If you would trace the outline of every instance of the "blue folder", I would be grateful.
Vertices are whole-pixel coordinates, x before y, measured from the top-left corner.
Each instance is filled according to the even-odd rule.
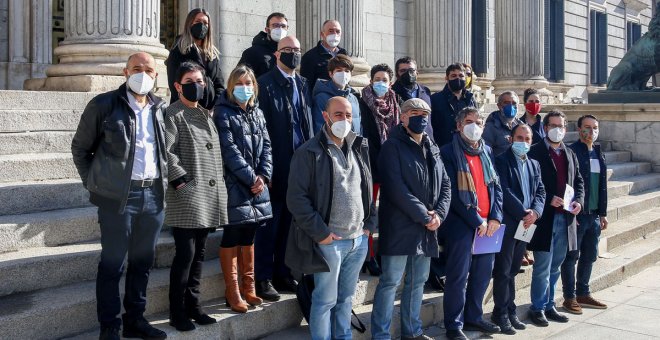
[[[472,249],[472,254],[475,255],[482,254],[499,253],[501,249],[504,233],[506,227],[503,223],[500,228],[490,237],[485,235],[482,237],[478,236],[478,229],[475,231]]]

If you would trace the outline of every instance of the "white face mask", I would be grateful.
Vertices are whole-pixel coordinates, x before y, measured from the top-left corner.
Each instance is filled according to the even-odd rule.
[[[338,46],[340,44],[341,36],[336,34],[331,34],[326,37],[326,43],[333,48]]]
[[[340,72],[335,72],[332,77],[333,81],[339,86],[344,87],[349,84],[349,83],[351,79],[351,74],[350,72],[338,71]]]
[[[276,42],[278,42],[283,38],[287,36],[287,30],[286,30],[282,28],[274,28],[276,29],[271,29],[270,34],[271,39]]]
[[[473,142],[476,142],[480,140],[484,129],[475,123],[472,123],[467,125],[463,128],[463,133],[467,139]]]
[[[547,134],[547,135],[550,141],[554,143],[558,143],[562,141],[565,135],[565,131],[564,128],[558,127],[549,130]]]
[[[128,78],[127,83],[130,89],[137,94],[142,95],[149,93],[154,87],[155,79],[151,78],[146,72],[139,73],[133,74]]]
[[[599,135],[599,130],[597,129],[593,129],[592,132],[592,143],[596,141]]]
[[[352,124],[347,120],[339,120],[341,121],[332,122],[331,129],[332,132],[334,136],[340,139],[343,139],[348,135],[352,128]]]

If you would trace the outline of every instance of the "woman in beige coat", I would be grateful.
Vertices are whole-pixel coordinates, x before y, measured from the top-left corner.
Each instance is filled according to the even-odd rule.
[[[171,181],[166,196],[165,224],[171,228],[175,243],[175,253],[170,274],[170,324],[180,331],[188,331],[196,328],[191,319],[202,325],[217,322],[203,312],[199,303],[199,289],[207,235],[217,227],[227,224],[227,195],[223,175],[223,165],[218,134],[208,110],[197,104],[204,93],[205,81],[204,69],[199,65],[188,61],[181,64],[175,75],[174,84],[180,98],[166,109],[165,134],[168,159],[168,168]]]

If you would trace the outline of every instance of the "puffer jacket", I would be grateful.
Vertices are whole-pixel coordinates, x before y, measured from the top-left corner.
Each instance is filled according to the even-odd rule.
[[[260,31],[253,39],[252,46],[243,51],[241,58],[237,64],[245,64],[253,70],[257,78],[274,68],[276,64],[276,58],[273,54],[276,52],[278,43],[270,39],[267,33]]]
[[[229,225],[256,223],[272,218],[269,190],[267,185],[259,195],[252,194],[250,190],[258,175],[262,175],[268,184],[272,175],[272,164],[271,145],[265,119],[261,110],[256,106],[247,108],[247,112],[235,103],[228,100],[226,92],[220,96],[214,112],[214,121],[219,133],[223,161],[225,169],[225,180],[229,197],[228,203]]]
[[[352,130],[359,135],[362,135],[362,127],[360,110],[360,106],[358,100],[351,87],[347,86],[344,90],[338,89],[332,80],[318,79],[313,90],[313,99],[314,103],[312,111],[313,127],[315,133],[319,132],[325,123],[322,113],[328,100],[333,97],[338,96],[346,98],[351,103],[352,111]]]

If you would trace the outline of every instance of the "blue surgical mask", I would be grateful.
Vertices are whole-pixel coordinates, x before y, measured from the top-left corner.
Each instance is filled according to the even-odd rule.
[[[235,86],[233,90],[233,95],[239,103],[243,104],[244,103],[248,102],[250,98],[254,95],[254,87],[252,86]]]
[[[382,97],[388,92],[389,88],[389,86],[387,82],[380,81],[378,82],[374,82],[372,86],[374,90],[374,91],[378,97]]]
[[[509,104],[505,106],[503,106],[501,111],[504,117],[510,120],[516,117],[517,113],[517,106],[513,104]]]
[[[515,141],[512,145],[512,149],[513,153],[518,157],[521,158],[525,157],[528,152],[530,149],[530,144],[524,142]]]
[[[428,125],[429,121],[428,119],[428,115],[419,115],[415,116],[410,116],[408,122],[408,129],[409,129],[414,133],[419,134],[423,133]]]

